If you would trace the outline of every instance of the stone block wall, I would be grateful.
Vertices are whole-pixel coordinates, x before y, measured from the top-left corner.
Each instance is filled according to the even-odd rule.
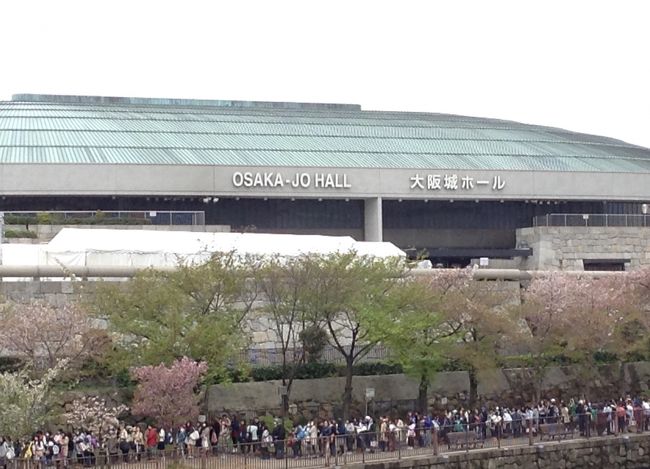
[[[544,469],[580,469],[584,468],[633,469],[645,469],[650,467],[650,434],[632,434],[618,437],[600,437],[557,443],[547,443],[530,446],[493,448],[465,453],[456,453],[420,458],[412,458],[396,461],[361,464],[357,466],[367,469],[523,469],[531,468]]]
[[[516,239],[517,247],[529,247],[533,249],[533,255],[522,263],[522,268],[526,270],[584,270],[584,260],[623,260],[630,261],[625,263],[626,270],[631,270],[644,266],[650,266],[650,227],[544,227],[521,228],[516,231]]]
[[[628,363],[622,368],[617,365],[601,366],[585,375],[584,370],[579,367],[552,367],[548,369],[542,387],[543,391],[542,398],[557,398],[566,400],[583,397],[595,402],[627,395],[647,395],[650,390],[650,363],[646,362]],[[280,415],[280,381],[267,381],[209,386],[206,397],[207,410],[211,415],[219,415],[223,412],[240,412],[249,417],[267,414]],[[376,376],[354,376],[353,381],[353,414],[362,415],[365,411],[365,388],[373,388],[376,393],[367,410],[374,414],[401,415],[415,409],[418,392],[418,380],[402,374]],[[344,378],[335,377],[309,380],[294,380],[290,400],[295,416],[328,418],[341,414],[341,400],[344,388]],[[536,393],[528,370],[521,369],[484,370],[480,373],[478,392],[480,402],[495,405],[524,405],[534,403]],[[437,411],[448,410],[468,405],[469,391],[469,375],[463,371],[437,373],[430,385],[428,395],[429,406]]]

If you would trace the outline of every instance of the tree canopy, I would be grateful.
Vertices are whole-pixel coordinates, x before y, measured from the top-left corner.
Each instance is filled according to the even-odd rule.
[[[175,360],[184,356],[210,363],[210,375],[215,378],[227,377],[227,368],[236,362],[242,349],[247,343],[247,336],[241,332],[242,323],[256,301],[258,294],[257,285],[253,278],[251,262],[244,262],[233,253],[216,253],[206,264],[191,266],[182,266],[171,272],[144,270],[123,285],[108,284],[100,286],[92,300],[96,313],[107,318],[110,327],[114,334],[116,346],[110,359],[120,367],[144,365],[170,364]]]

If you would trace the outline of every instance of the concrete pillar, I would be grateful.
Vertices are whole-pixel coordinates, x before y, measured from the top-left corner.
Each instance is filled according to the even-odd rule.
[[[382,201],[382,197],[375,197],[377,198],[365,199],[364,204],[364,241],[380,242],[383,241]]]

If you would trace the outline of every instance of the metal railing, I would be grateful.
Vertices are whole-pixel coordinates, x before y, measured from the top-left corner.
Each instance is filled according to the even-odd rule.
[[[646,214],[559,214],[554,213],[538,216],[533,218],[533,227],[542,226],[583,227],[650,227],[650,215]]]
[[[209,436],[192,440],[188,437],[178,443],[145,447],[126,442],[113,441],[101,447],[88,447],[82,452],[68,454],[47,452],[27,458],[15,458],[3,461],[8,469],[44,469],[48,467],[129,467],[135,469],[159,469],[169,466],[193,469],[237,469],[242,467],[268,469],[309,468],[354,465],[380,461],[384,462],[493,448],[530,446],[547,441],[586,439],[597,436],[617,436],[624,434],[648,432],[649,415],[642,409],[634,409],[633,414],[619,417],[614,413],[591,413],[576,415],[566,421],[561,417],[538,419],[522,418],[509,421],[466,422],[462,420],[447,426],[412,427],[380,426],[381,431],[368,431],[313,437],[308,434],[290,433],[280,438],[269,436],[263,442],[258,432],[257,439],[227,431],[216,441]]]
[[[56,225],[77,224],[140,224],[163,225],[205,225],[205,211],[168,211],[150,210],[148,211],[44,211],[40,212],[28,211],[11,211],[5,212],[5,224],[27,225],[50,224]]]

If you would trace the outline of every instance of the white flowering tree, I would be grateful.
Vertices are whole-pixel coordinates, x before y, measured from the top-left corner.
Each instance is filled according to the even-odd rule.
[[[617,342],[617,330],[630,319],[628,312],[629,281],[623,273],[596,278],[588,274],[581,276],[574,273],[556,272],[550,274],[534,278],[522,294],[521,317],[527,325],[530,333],[523,336],[530,355],[532,369],[535,378],[536,394],[540,395],[543,381],[548,367],[561,355],[566,356],[578,361],[583,365],[579,368],[587,373],[583,381],[586,389],[594,367],[594,353],[599,352],[617,353],[620,348]]]
[[[106,400],[96,396],[85,396],[73,401],[69,407],[68,411],[63,416],[66,423],[76,430],[92,431],[97,437],[103,440],[115,435],[119,427],[120,423],[119,417],[128,411],[128,407],[124,405],[111,406],[107,405]]]
[[[41,300],[34,300],[28,303],[7,304],[0,312],[1,325],[0,330],[0,346],[15,356],[27,359],[35,364],[42,364],[49,368],[54,367],[58,361],[64,358],[68,360],[70,365],[78,364],[82,359],[100,354],[107,342],[106,333],[97,328],[92,317],[78,303],[69,303],[57,307]]]
[[[38,379],[30,379],[29,370],[25,369],[14,373],[8,372],[0,374],[0,434],[20,438],[28,437],[34,432],[43,428],[45,424],[54,417],[56,407],[54,403],[53,384],[68,364],[64,359],[49,369]]]

